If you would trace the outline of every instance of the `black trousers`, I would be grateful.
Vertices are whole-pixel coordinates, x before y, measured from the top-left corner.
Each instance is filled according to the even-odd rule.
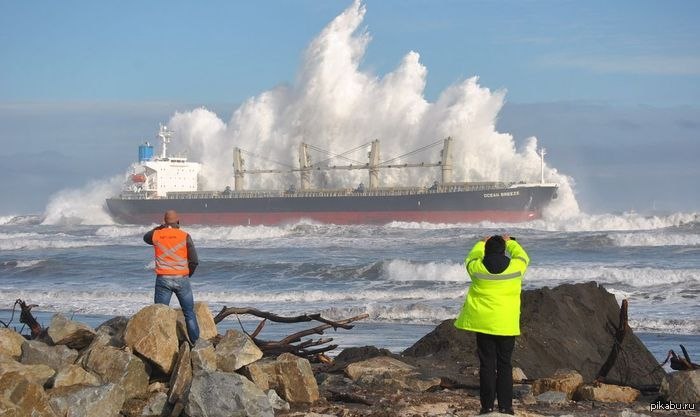
[[[512,409],[513,386],[511,358],[515,343],[515,336],[499,336],[480,333],[476,333],[478,354],[480,362],[480,399],[482,409],[492,409],[497,397],[499,409],[506,410]]]

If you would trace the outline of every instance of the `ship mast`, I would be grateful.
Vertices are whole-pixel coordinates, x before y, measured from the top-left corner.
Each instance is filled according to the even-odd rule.
[[[159,133],[158,131],[158,136],[161,142],[161,159],[167,159],[167,144],[171,142],[172,133],[167,127],[160,123]]]
[[[541,166],[541,184],[543,184],[545,183],[544,178],[544,157],[546,153],[546,152],[545,148],[541,148],[540,152]]]
[[[443,148],[441,152],[442,178],[442,184],[444,185],[448,184],[452,182],[452,139],[451,137],[447,137],[444,141]]]
[[[234,179],[234,189],[237,191],[242,191],[243,189],[244,170],[243,169],[244,161],[241,155],[241,149],[237,147],[234,147],[233,152],[233,157]]]
[[[299,157],[300,187],[301,191],[305,191],[310,189],[311,171],[311,159],[308,153],[308,145],[305,143],[300,143],[299,150]]]
[[[369,189],[373,190],[379,187],[379,166],[380,162],[379,139],[372,141],[371,145],[371,149],[369,155]]]
[[[244,153],[282,165],[286,165],[252,153],[236,147],[233,150],[234,186],[235,191],[244,191],[244,186],[243,182],[245,174],[283,173],[300,172],[300,191],[306,191],[311,190],[311,173],[315,170],[368,170],[369,176],[369,190],[377,190],[380,185],[379,173],[381,169],[396,168],[417,168],[441,167],[442,175],[441,181],[443,185],[452,183],[452,173],[453,169],[452,156],[452,138],[448,137],[443,140],[437,141],[403,155],[383,161],[380,160],[380,142],[377,138],[368,144],[371,145],[367,163],[354,165],[339,165],[324,166],[320,163],[312,164],[309,152],[309,145],[305,143],[300,143],[298,156],[299,168],[289,167],[289,170],[267,169],[248,170],[244,168],[244,161],[241,154]],[[439,144],[443,142],[443,148],[441,152],[441,161],[434,163],[407,163],[397,164],[393,162]],[[312,149],[330,154],[332,153],[310,145]],[[341,154],[336,156],[345,157]]]

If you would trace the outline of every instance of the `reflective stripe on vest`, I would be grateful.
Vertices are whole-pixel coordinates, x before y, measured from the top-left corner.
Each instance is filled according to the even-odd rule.
[[[180,230],[171,228],[158,230],[154,232],[153,241],[155,252],[155,272],[159,275],[189,275],[188,259],[187,254],[187,233]]]
[[[515,273],[503,274],[478,273],[474,273],[474,278],[484,279],[491,280],[502,280],[516,278],[522,276],[522,272],[513,272]]]

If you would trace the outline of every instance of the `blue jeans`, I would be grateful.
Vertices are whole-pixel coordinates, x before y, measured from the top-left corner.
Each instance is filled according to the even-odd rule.
[[[169,278],[162,276],[156,276],[154,303],[169,305],[173,292],[177,297],[183,312],[189,338],[193,345],[199,337],[199,329],[194,309],[194,301],[190,281],[187,277]]]

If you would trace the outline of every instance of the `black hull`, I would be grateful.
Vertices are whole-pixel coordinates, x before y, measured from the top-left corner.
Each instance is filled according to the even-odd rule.
[[[331,193],[315,192],[302,195],[253,195],[239,196],[235,194],[199,197],[195,194],[173,198],[149,199],[117,198],[107,199],[107,206],[113,218],[119,223],[148,224],[161,222],[164,211],[172,209],[178,212],[182,221],[189,224],[224,224],[247,225],[292,223],[306,219],[325,223],[346,224],[382,224],[394,221],[423,221],[437,223],[476,222],[480,221],[519,222],[539,218],[543,208],[556,196],[556,185],[536,185],[519,187],[445,192],[414,191],[337,195]]]

